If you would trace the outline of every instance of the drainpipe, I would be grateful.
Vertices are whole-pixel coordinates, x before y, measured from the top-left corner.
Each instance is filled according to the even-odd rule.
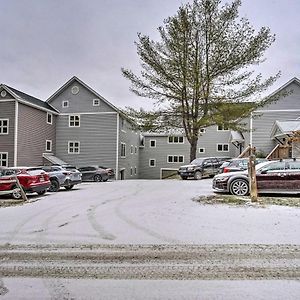
[[[14,137],[14,167],[18,166],[17,165],[17,161],[18,141],[18,123],[19,107],[18,102],[19,101],[15,100],[15,120]]]
[[[119,166],[119,131],[120,117],[118,112],[117,115],[117,130],[116,147],[116,166],[115,175],[115,179],[118,180]]]

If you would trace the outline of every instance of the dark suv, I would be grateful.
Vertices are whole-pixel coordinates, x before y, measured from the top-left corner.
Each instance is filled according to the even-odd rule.
[[[181,166],[178,171],[178,173],[181,177],[184,180],[188,178],[193,178],[197,180],[199,180],[203,178],[204,177],[212,177],[218,173],[219,172],[219,168],[222,164],[224,161],[230,159],[227,157],[206,157],[204,158],[197,158],[194,160],[188,165]]]

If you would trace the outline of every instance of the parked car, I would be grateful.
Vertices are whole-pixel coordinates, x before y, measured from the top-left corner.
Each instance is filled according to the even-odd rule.
[[[108,167],[102,166],[98,166],[98,167],[107,171],[109,178],[110,179],[116,178],[115,177],[114,169]]]
[[[18,187],[14,181],[16,176],[20,183],[20,184],[26,193],[36,193],[39,195],[43,195],[47,190],[50,186],[50,182],[49,175],[40,168],[18,167],[16,168],[4,168],[0,170],[0,191],[7,191],[14,190],[11,194],[14,199],[20,199],[22,196],[20,191],[16,189]]]
[[[300,161],[288,160],[283,161],[273,161],[263,162],[257,165],[256,166],[256,174],[257,188],[259,193],[273,193],[296,194],[300,193]],[[213,180],[213,190],[220,192],[228,192],[234,195],[243,196],[249,194],[249,184],[248,171],[242,171],[240,172],[236,172],[224,173],[216,175]]]
[[[219,172],[219,168],[220,166],[224,161],[230,159],[227,157],[207,157],[203,158],[197,158],[194,160],[188,165],[181,166],[178,171],[178,173],[181,177],[184,180],[188,178],[193,178],[197,180],[199,180],[203,178],[204,177],[212,177]]]
[[[64,167],[56,165],[54,166],[43,166],[41,167],[44,171],[48,173],[50,178],[51,184],[49,188],[50,193],[51,192],[56,192],[61,188],[59,187],[63,187],[68,190],[72,189],[74,186],[82,182],[81,175],[79,171],[75,169],[71,169],[67,170]]]
[[[88,166],[86,167],[82,167],[78,169],[81,172],[82,176],[82,181],[94,181],[96,182],[107,181],[109,177],[108,172],[104,169],[98,167],[92,166]]]
[[[219,169],[219,173],[224,173],[240,171],[247,170],[248,168],[248,164],[249,158],[234,158],[223,162]],[[268,160],[264,158],[256,158],[255,162],[257,164]]]

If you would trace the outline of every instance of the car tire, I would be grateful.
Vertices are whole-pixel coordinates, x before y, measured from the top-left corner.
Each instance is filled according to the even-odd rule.
[[[98,174],[94,176],[94,182],[102,182],[103,180],[101,175]]]
[[[187,180],[187,177],[185,176],[181,176],[182,181],[183,180]]]
[[[108,178],[107,178],[103,180],[103,182],[107,182],[108,180]]]
[[[42,195],[46,193],[46,190],[41,191],[37,192],[38,195]]]
[[[229,189],[231,194],[238,196],[244,196],[248,195],[249,191],[249,184],[246,180],[242,179],[235,179],[237,180],[233,180],[230,184],[230,189]]]
[[[71,190],[74,186],[75,185],[67,185],[69,186],[65,186],[66,191],[67,190]]]
[[[194,179],[197,180],[201,180],[202,178],[203,177],[201,172],[200,171],[196,171],[194,175]]]
[[[59,183],[56,179],[52,179],[54,180],[51,180],[51,184],[49,188],[49,192],[58,192],[60,187]]]
[[[20,190],[18,191],[16,191],[12,193],[12,195],[13,199],[14,199],[18,200],[22,198],[22,195]],[[12,188],[15,189],[18,187],[16,186],[14,187]]]

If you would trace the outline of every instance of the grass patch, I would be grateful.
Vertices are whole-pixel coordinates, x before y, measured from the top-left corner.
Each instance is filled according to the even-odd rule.
[[[237,206],[249,206],[249,205],[253,206],[264,207],[268,205],[275,205],[293,207],[300,207],[300,197],[285,197],[263,196],[258,196],[258,202],[251,202],[250,197],[243,197],[231,195],[209,195],[207,196],[201,196],[193,198],[192,200],[199,203],[208,205],[215,204],[223,204]]]

